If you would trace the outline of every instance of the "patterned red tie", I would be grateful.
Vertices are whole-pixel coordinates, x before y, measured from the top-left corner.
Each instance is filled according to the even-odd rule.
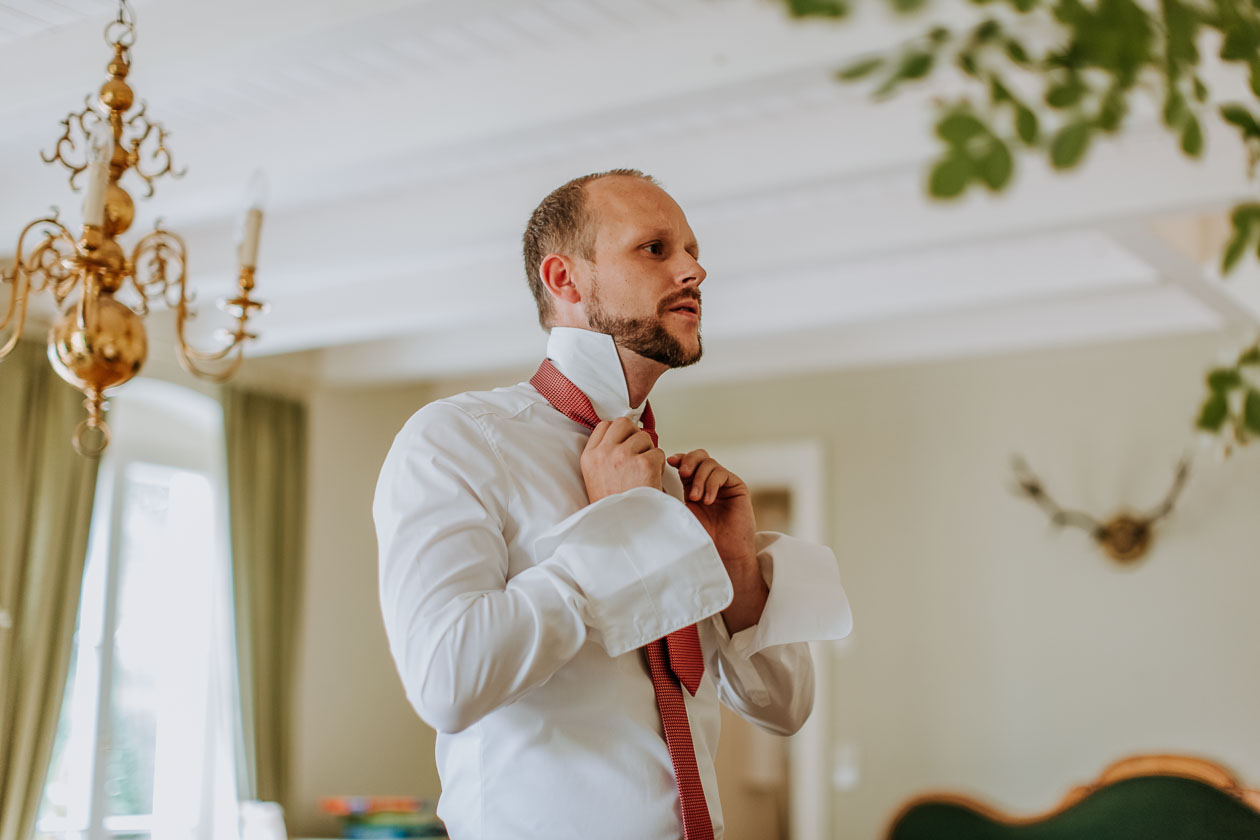
[[[713,840],[714,835],[695,756],[682,688],[695,695],[703,675],[704,663],[697,627],[693,624],[650,643],[644,647],[669,754],[673,763],[679,795],[685,840]],[[529,382],[561,413],[589,429],[594,429],[600,420],[588,397],[547,359]],[[651,405],[645,405],[641,423],[655,446],[658,440]]]

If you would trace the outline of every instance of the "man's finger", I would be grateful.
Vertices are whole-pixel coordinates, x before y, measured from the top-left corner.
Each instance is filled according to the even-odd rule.
[[[591,434],[587,444],[587,448],[598,446],[606,435],[611,424],[609,421],[600,421],[596,425]]]
[[[699,501],[704,494],[707,479],[712,472],[721,466],[714,460],[709,458],[700,462],[690,477],[688,498],[694,501]]]
[[[693,474],[697,467],[702,463],[709,458],[708,452],[702,449],[698,449],[684,454],[678,467],[680,475],[685,478]]]
[[[640,431],[639,427],[627,417],[618,417],[611,421],[610,425],[605,438],[605,442],[611,444],[616,445],[621,443]]]
[[[666,460],[663,451],[653,445],[649,452],[648,457],[654,460],[659,458],[659,468],[662,475],[663,475],[666,464]]]
[[[621,444],[629,447],[634,454],[641,454],[650,450],[656,448],[646,431],[640,430],[638,432],[631,435]]]
[[[705,504],[711,504],[715,501],[720,490],[731,479],[731,474],[723,468],[719,466],[708,475],[705,485],[705,493],[704,500]]]

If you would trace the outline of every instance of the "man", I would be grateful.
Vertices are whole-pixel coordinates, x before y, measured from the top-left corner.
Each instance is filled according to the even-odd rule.
[[[530,383],[436,401],[422,408],[400,431],[382,469],[373,506],[380,548],[381,599],[387,634],[409,701],[437,733],[437,761],[443,788],[438,810],[454,840],[600,838],[705,840],[723,834],[714,766],[720,702],[775,733],[790,734],[802,725],[812,706],[813,676],[806,641],[843,637],[851,624],[831,551],[777,534],[755,534],[749,490],[703,450],[666,456],[656,445],[647,395],[662,372],[699,360],[702,269],[696,240],[681,209],[652,179],[633,169],[578,178],[549,195],[533,213],[525,234],[525,266],[543,327],[550,330],[546,361]]]

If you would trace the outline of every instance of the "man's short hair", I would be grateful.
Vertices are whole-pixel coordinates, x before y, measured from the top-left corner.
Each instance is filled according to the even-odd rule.
[[[550,193],[531,214],[523,236],[524,265],[530,289],[537,306],[540,326],[549,330],[554,313],[553,301],[540,276],[540,264],[547,255],[557,253],[593,261],[596,235],[596,220],[586,205],[586,185],[593,181],[610,176],[634,177],[659,186],[655,179],[639,170],[624,168],[589,174],[573,179]]]

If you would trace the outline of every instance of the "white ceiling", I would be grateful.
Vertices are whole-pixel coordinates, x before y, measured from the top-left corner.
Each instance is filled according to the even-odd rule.
[[[116,14],[117,4],[114,0],[5,0],[0,6],[0,45],[6,44],[73,24],[86,19],[108,19]]]
[[[791,22],[772,0],[188,0],[139,0],[131,83],[172,134],[171,147],[187,178],[159,181],[155,198],[138,202],[137,232],[159,217],[188,239],[193,279],[207,300],[231,288],[233,229],[250,172],[263,167],[272,185],[259,268],[259,295],[272,302],[253,355],[293,354],[286,370],[327,382],[377,382],[467,374],[528,365],[543,346],[519,263],[519,231],[542,195],[577,173],[631,165],[654,173],[683,205],[704,246],[707,360],[689,378],[726,378],[858,364],[876,364],[1220,329],[1253,330],[1260,315],[1260,270],[1222,284],[1207,268],[1224,235],[1219,212],[1247,192],[1242,151],[1226,131],[1210,131],[1207,160],[1188,164],[1153,123],[1139,124],[1120,141],[1095,148],[1084,168],[1065,177],[1026,160],[1011,194],[940,205],[923,198],[924,168],[934,153],[928,101],[947,89],[919,90],[878,106],[859,88],[835,84],[831,72],[854,56],[917,31],[885,16],[875,1],[845,25]],[[67,189],[64,171],[38,161],[60,133],[58,121],[102,81],[109,52],[99,33],[116,12],[110,0],[0,0],[0,72],[9,82],[0,110],[0,246],[54,203],[76,222],[78,198]],[[158,342],[168,327],[153,315]]]

